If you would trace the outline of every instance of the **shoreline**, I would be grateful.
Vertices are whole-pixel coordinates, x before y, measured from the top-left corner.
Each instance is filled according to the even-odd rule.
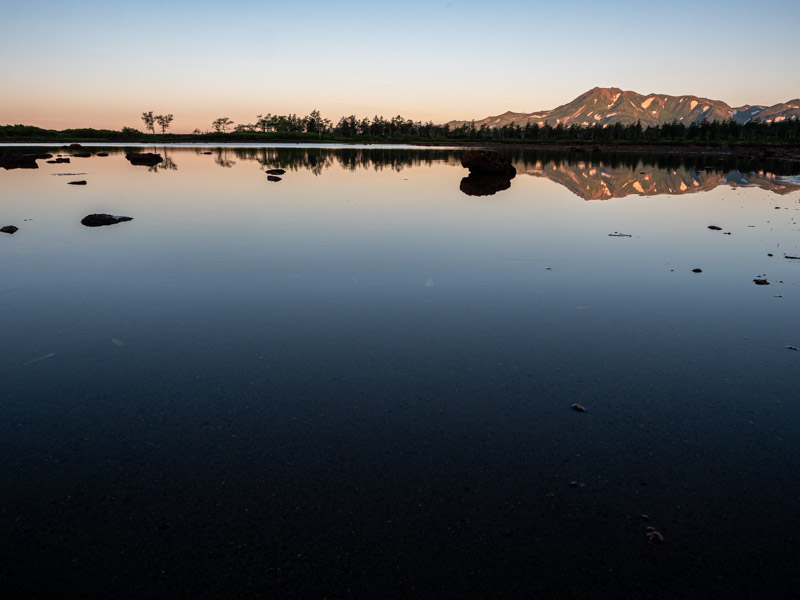
[[[164,147],[222,147],[226,146],[247,147],[301,147],[316,148],[407,149],[418,148],[452,150],[467,148],[479,148],[503,151],[514,150],[551,151],[577,154],[610,153],[737,156],[755,159],[774,159],[800,162],[800,147],[788,146],[774,146],[761,144],[725,146],[688,144],[670,144],[666,145],[648,144],[584,144],[574,142],[534,143],[493,143],[378,141],[374,142],[338,141],[242,141],[224,140],[170,141],[150,140],[143,141],[95,140],[76,141],[73,137],[57,140],[48,140],[0,142],[0,148],[59,147],[67,148],[65,144],[76,143],[86,147],[145,147],[149,146]]]

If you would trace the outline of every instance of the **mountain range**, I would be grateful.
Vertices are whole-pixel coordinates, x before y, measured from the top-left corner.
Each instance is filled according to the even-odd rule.
[[[508,112],[474,121],[477,128],[485,124],[492,129],[512,124],[524,127],[528,122],[541,126],[548,122],[552,127],[562,123],[565,127],[574,125],[586,127],[592,125],[604,127],[618,123],[625,125],[640,122],[645,127],[658,125],[675,121],[686,125],[708,121],[733,121],[740,124],[755,121],[770,124],[789,120],[800,119],[800,98],[771,106],[759,105],[748,105],[732,107],[722,101],[692,96],[673,96],[662,94],[643,95],[632,91],[624,91],[618,88],[607,88],[595,87],[568,103],[554,109],[530,113]],[[452,121],[447,124],[452,128],[470,123],[470,121]]]

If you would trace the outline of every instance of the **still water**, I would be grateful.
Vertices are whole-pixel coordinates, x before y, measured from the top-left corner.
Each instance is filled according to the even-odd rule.
[[[458,149],[287,147],[150,147],[166,159],[154,167],[131,165],[122,148],[83,148],[91,157],[0,172],[0,226],[17,225],[14,235],[0,234],[0,533],[0,585],[13,597],[601,597],[674,598],[751,597],[797,591],[800,556],[800,350],[800,259],[800,199],[799,166],[715,157],[513,153],[517,174],[508,188],[487,196],[465,195]],[[129,222],[93,229],[80,224],[90,212],[130,216]],[[280,181],[268,181],[265,169],[286,169]]]

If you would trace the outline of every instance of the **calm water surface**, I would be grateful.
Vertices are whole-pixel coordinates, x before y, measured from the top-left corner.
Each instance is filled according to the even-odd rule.
[[[508,189],[480,197],[462,193],[458,149],[158,147],[166,162],[154,167],[132,166],[120,148],[63,164],[0,171],[0,224],[20,227],[14,235],[0,234],[0,382],[0,582],[8,597],[572,597],[703,598],[793,594],[798,586],[800,503],[800,351],[800,278],[800,243],[798,166],[709,157],[513,153],[518,173]],[[95,212],[132,216],[134,221],[97,229],[81,226],[81,218]],[[287,169],[280,182],[267,181],[267,168]],[[648,543],[648,526],[663,534],[663,545]]]

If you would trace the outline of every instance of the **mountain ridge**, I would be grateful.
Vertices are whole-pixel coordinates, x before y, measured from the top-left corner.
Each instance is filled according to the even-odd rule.
[[[645,127],[675,122],[687,125],[701,123],[705,121],[733,121],[739,124],[755,121],[769,124],[789,120],[800,119],[800,98],[770,106],[762,105],[747,105],[732,107],[725,102],[691,95],[674,96],[654,93],[644,95],[633,91],[611,88],[594,87],[571,101],[553,109],[528,113],[511,111],[473,121],[451,121],[447,123],[452,129],[474,122],[476,129],[484,125],[490,128],[499,128],[513,124],[522,127],[530,123],[542,126],[546,123],[554,127],[560,125],[567,127],[574,125],[585,127],[594,126],[606,127],[619,123],[625,125],[639,123]]]

